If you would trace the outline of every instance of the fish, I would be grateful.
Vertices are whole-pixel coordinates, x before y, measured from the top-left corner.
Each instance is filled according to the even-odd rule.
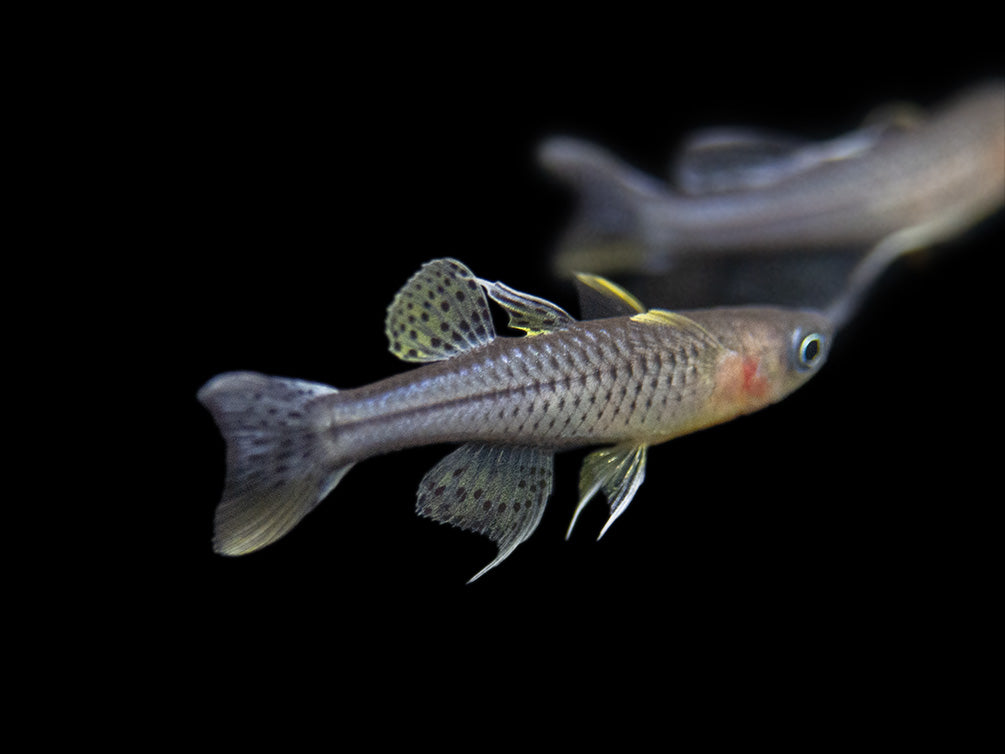
[[[554,266],[561,275],[580,270],[608,276],[628,275],[634,291],[641,292],[631,274],[660,278],[646,293],[663,284],[668,290],[650,303],[672,306],[750,302],[809,306],[826,310],[838,325],[850,318],[863,293],[893,260],[906,253],[949,240],[1005,206],[1005,80],[995,79],[970,86],[928,111],[909,104],[892,104],[876,109],[857,130],[821,142],[786,135],[739,128],[709,128],[690,136],[683,144],[668,182],[631,167],[601,147],[573,137],[557,136],[542,141],[537,158],[547,172],[573,189],[579,205],[558,246]]]
[[[832,336],[830,324],[820,313],[776,308],[718,308],[681,312],[645,308],[631,293],[599,276],[581,274],[576,280],[584,320],[577,320],[553,302],[475,276],[462,262],[444,257],[425,263],[403,286],[388,309],[384,328],[391,353],[415,368],[357,388],[337,389],[325,384],[252,372],[227,372],[210,379],[196,395],[213,418],[227,445],[224,489],[214,517],[214,551],[231,557],[253,552],[283,537],[326,497],[355,464],[394,451],[438,443],[458,443],[419,483],[416,508],[420,516],[487,536],[497,547],[497,556],[470,579],[474,581],[506,559],[536,529],[552,491],[554,453],[579,447],[602,446],[586,455],[580,471],[578,503],[566,537],[586,504],[600,493],[611,511],[600,537],[626,509],[644,480],[649,447],[757,410],[785,397],[815,374],[826,360]],[[497,336],[489,299],[501,307],[519,336]]]

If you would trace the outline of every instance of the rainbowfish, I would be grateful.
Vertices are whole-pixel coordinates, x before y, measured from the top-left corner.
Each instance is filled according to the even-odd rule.
[[[668,287],[656,303],[678,307],[682,301],[705,306],[694,298],[694,287],[708,281],[706,298],[717,306],[734,301],[798,304],[824,309],[833,306],[832,321],[846,319],[861,293],[898,255],[950,239],[1005,206],[1005,81],[995,79],[967,88],[929,113],[907,105],[887,105],[858,129],[830,140],[815,142],[743,129],[710,128],[694,135],[683,144],[669,183],[635,170],[601,148],[573,138],[555,137],[541,144],[538,157],[543,167],[577,191],[580,209],[561,242],[555,262],[560,273],[582,270],[600,274],[670,274],[656,284]],[[792,291],[805,286],[807,298],[791,300]],[[837,301],[812,299],[822,290]],[[763,276],[763,288],[750,293]],[[841,284],[827,290],[830,279]],[[693,267],[694,277],[683,274]]]
[[[606,446],[587,455],[580,470],[579,503],[568,532],[586,503],[602,491],[611,511],[601,536],[628,506],[645,476],[648,447],[756,410],[783,398],[808,380],[825,361],[833,329],[825,318],[813,312],[767,308],[727,308],[677,312],[644,308],[631,294],[599,277],[581,274],[577,280],[584,311],[600,318],[578,321],[552,302],[477,277],[456,259],[439,259],[424,264],[401,289],[388,309],[385,326],[392,354],[423,366],[355,389],[338,390],[327,385],[248,372],[224,373],[210,380],[197,394],[214,418],[226,442],[226,473],[222,498],[215,515],[215,551],[238,556],[262,548],[286,534],[329,493],[356,463],[391,451],[443,442],[462,444],[426,474],[418,489],[417,512],[422,516],[485,535],[499,547],[497,555],[472,581],[503,561],[537,527],[552,489],[554,452],[589,445]],[[510,327],[525,332],[524,337],[496,337],[488,298],[508,312]]]

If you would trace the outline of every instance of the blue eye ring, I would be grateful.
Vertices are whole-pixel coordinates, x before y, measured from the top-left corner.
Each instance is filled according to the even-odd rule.
[[[796,352],[796,363],[798,368],[802,370],[809,370],[821,362],[825,353],[826,342],[824,336],[816,332],[812,332],[802,337],[798,342],[798,346]],[[796,333],[798,339],[801,333]]]

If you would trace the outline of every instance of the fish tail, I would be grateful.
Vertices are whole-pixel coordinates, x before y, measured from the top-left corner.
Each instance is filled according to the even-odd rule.
[[[599,147],[567,136],[547,139],[538,150],[538,160],[542,167],[570,187],[576,194],[577,207],[571,223],[561,242],[556,261],[557,270],[563,274],[587,271],[601,274],[645,269],[652,262],[647,243],[648,234],[645,207],[655,201],[665,204],[670,198],[668,187],[625,163]]]
[[[226,555],[242,555],[264,547],[285,535],[332,490],[353,464],[340,462],[326,440],[324,414],[316,399],[338,391],[323,384],[267,376],[249,372],[223,373],[209,381],[198,393],[198,399],[210,412],[226,443],[226,470],[223,494],[215,515],[214,551]]]

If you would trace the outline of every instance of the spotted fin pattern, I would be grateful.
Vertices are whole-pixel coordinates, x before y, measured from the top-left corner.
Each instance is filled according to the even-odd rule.
[[[261,548],[280,538],[291,529],[333,489],[352,464],[332,466],[315,431],[314,400],[337,393],[330,386],[293,379],[273,378],[250,372],[234,372],[216,376],[199,391],[198,398],[213,415],[227,443],[227,470],[223,494],[215,516],[214,550],[220,554],[241,555]]]
[[[501,562],[536,529],[551,492],[553,472],[553,452],[538,448],[499,446],[469,443],[452,452],[427,473],[420,485],[416,508],[419,515],[486,536],[498,545],[498,555],[470,580],[473,581]]]
[[[456,260],[447,258],[434,260],[422,266],[397,294],[388,310],[385,325],[390,351],[405,362],[430,362],[443,360],[491,341],[496,336],[487,300],[477,280],[468,268]]]

